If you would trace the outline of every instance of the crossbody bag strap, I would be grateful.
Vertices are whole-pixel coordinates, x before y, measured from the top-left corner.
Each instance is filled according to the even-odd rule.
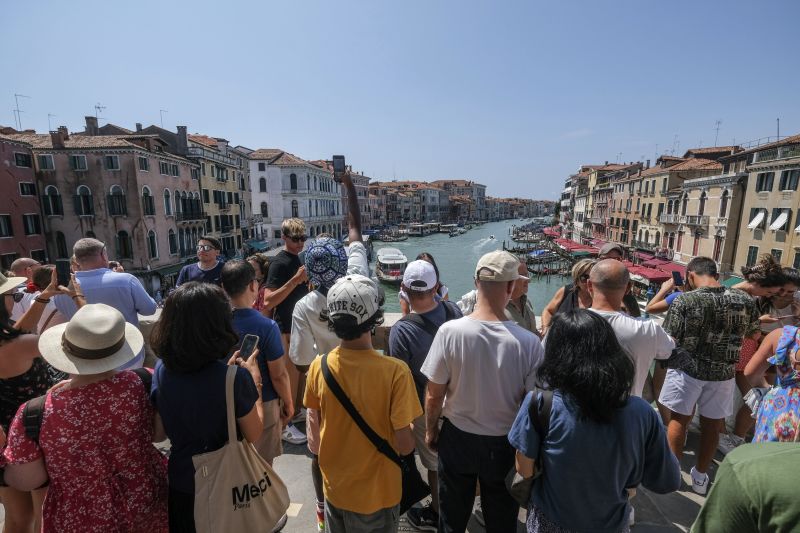
[[[539,452],[537,456],[537,462],[540,469],[541,467],[541,458],[545,439],[549,430],[549,422],[550,414],[552,409],[553,391],[544,389],[534,388],[533,393],[529,407],[529,417],[540,439]],[[541,405],[540,405],[539,394],[541,394]]]
[[[379,436],[367,423],[359,413],[339,384],[334,377],[327,363],[328,354],[324,354],[321,360],[321,369],[326,384],[345,410],[363,433],[377,449],[381,453],[394,462],[399,466],[402,465],[400,457],[388,441]]]
[[[234,384],[238,366],[232,365],[227,367],[225,387],[225,392],[227,415],[228,443],[233,443],[237,441],[237,425],[235,416],[234,397]]]

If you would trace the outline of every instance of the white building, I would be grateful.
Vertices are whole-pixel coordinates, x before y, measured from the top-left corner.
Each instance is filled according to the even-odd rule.
[[[261,216],[261,222],[256,224],[258,235],[272,247],[281,247],[281,224],[284,219],[294,217],[302,218],[306,222],[308,236],[313,237],[321,233],[329,233],[337,237],[342,235],[342,217],[340,185],[334,181],[332,173],[326,169],[279,149],[258,149],[249,154],[253,213]]]

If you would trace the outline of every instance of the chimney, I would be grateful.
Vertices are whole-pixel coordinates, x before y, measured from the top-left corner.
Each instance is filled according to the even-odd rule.
[[[606,160],[604,164],[605,165],[607,166],[608,165],[608,161]]]
[[[91,116],[85,116],[85,134],[91,136],[95,136],[99,135],[98,121],[97,117]]]
[[[50,131],[51,141],[54,149],[64,149],[64,140],[62,134],[60,130]]]
[[[64,141],[69,140],[69,135],[68,130],[66,126],[58,126],[58,131],[61,135]]]
[[[177,126],[177,151],[178,155],[186,156],[188,152],[188,143],[187,126]]]
[[[141,132],[143,128],[141,123],[136,123],[136,132]]]
[[[651,160],[649,159],[647,159],[646,162],[646,169],[649,169],[650,167]]]

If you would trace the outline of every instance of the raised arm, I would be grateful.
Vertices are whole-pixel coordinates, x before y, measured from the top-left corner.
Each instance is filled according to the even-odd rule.
[[[647,304],[645,310],[649,313],[658,313],[667,311],[669,307],[665,300],[674,287],[674,280],[670,278],[662,284],[658,292]]]
[[[541,318],[541,331],[542,335],[545,335],[547,330],[550,326],[553,315],[555,315],[561,302],[563,301],[565,293],[565,287],[560,287],[551,300],[543,310]]]
[[[360,212],[357,194],[353,183],[351,174],[347,172],[342,175],[341,182],[347,193],[347,210],[349,226],[348,237],[350,243],[362,241],[362,229]]]

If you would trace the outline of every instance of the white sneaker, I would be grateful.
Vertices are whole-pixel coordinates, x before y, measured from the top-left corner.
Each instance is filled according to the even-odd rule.
[[[482,509],[481,497],[477,496],[475,499],[473,514],[474,514],[476,520],[480,526],[485,527],[485,522],[483,514]]]
[[[635,524],[635,511],[633,506],[629,503],[628,506],[629,510],[628,517],[628,526],[632,528]]]
[[[718,445],[718,449],[723,455],[727,455],[729,453],[734,449],[739,446],[745,443],[745,439],[742,438],[734,434],[725,434],[720,436]]]
[[[298,423],[306,421],[306,418],[307,412],[306,408],[301,408],[297,415],[290,421],[293,423]]]
[[[282,439],[288,443],[298,445],[303,444],[307,442],[307,438],[305,434],[290,423],[282,432]]]
[[[707,474],[698,472],[694,467],[692,467],[690,473],[692,480],[692,490],[696,493],[700,495],[706,495],[708,488],[709,479]]]

